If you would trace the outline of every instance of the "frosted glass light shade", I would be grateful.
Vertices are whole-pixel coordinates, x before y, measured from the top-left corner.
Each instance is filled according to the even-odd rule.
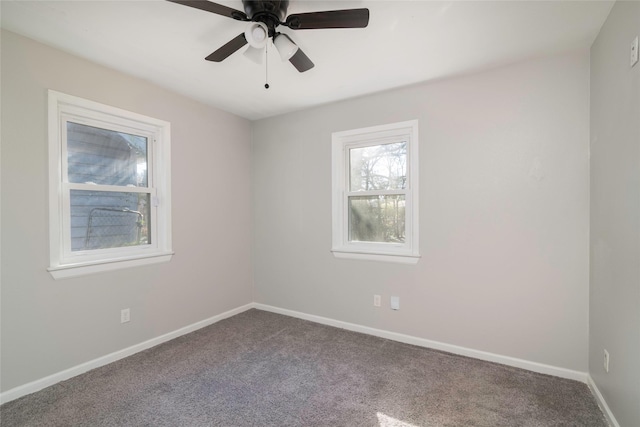
[[[287,61],[296,53],[299,48],[286,34],[278,34],[274,39],[274,44],[279,53],[281,57],[282,61]]]
[[[264,53],[264,49],[262,48],[255,48],[251,46],[250,45],[244,53],[244,56],[259,65],[263,63]]]
[[[267,27],[264,23],[260,22],[252,22],[245,30],[245,37],[249,45],[255,48],[261,48],[265,46],[267,42],[268,38],[268,31]]]

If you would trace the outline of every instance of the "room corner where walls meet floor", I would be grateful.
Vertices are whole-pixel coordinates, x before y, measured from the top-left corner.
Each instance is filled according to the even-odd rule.
[[[387,339],[394,341],[467,357],[576,381],[587,384],[609,424],[613,427],[620,427],[602,395],[588,373],[571,370],[467,348],[369,327],[287,309],[272,306],[254,302],[244,305],[174,331],[68,369],[63,371],[4,392],[0,396],[0,403],[6,403],[89,371],[106,365],[213,324],[252,309],[256,309],[305,320],[320,324]]]

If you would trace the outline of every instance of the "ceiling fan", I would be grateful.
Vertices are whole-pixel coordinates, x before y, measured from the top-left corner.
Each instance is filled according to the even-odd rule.
[[[301,73],[313,68],[314,64],[294,42],[289,36],[277,31],[278,26],[282,25],[294,30],[340,28],[363,28],[368,25],[369,17],[369,10],[365,8],[314,12],[286,15],[289,0],[270,1],[266,0],[242,0],[244,7],[244,12],[219,4],[204,0],[167,0],[172,2],[231,18],[239,21],[250,22],[245,31],[234,38],[205,58],[209,61],[220,62],[247,44],[251,45],[244,55],[257,62],[261,61],[263,49],[271,38],[283,61],[288,60]]]

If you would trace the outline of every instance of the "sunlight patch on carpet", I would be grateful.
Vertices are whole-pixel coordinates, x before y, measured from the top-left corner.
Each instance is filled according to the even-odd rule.
[[[404,422],[384,414],[378,411],[377,416],[380,427],[418,427],[416,425]]]

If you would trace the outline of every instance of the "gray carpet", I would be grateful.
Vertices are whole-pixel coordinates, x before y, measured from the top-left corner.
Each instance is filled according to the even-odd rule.
[[[0,406],[1,426],[394,426],[606,426],[606,422],[587,386],[581,383],[395,342],[258,310],[251,310],[195,332]]]

